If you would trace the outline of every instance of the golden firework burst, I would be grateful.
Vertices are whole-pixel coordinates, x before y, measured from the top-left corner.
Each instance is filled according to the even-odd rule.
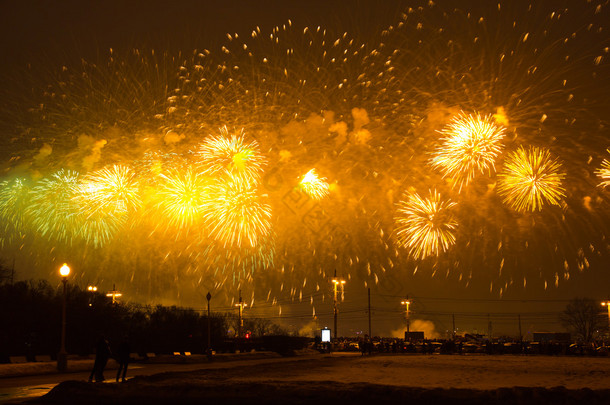
[[[245,142],[245,135],[243,131],[238,135],[230,135],[226,127],[222,127],[220,136],[210,136],[199,146],[198,153],[205,174],[210,175],[226,174],[242,180],[255,183],[260,179],[263,167],[267,160],[260,154],[258,142],[254,141],[250,142]]]
[[[561,165],[557,160],[552,158],[550,152],[543,148],[531,147],[527,150],[521,146],[514,152],[509,155],[502,170],[498,175],[498,192],[503,198],[505,203],[519,212],[540,210],[546,204],[559,205],[561,199],[565,197],[565,190],[561,183],[565,177]]]
[[[447,251],[455,242],[455,231],[457,227],[457,223],[450,209],[456,204],[450,200],[443,200],[440,194],[433,190],[427,198],[420,197],[418,193],[408,193],[405,199],[399,202],[395,218],[397,239],[402,246],[408,249],[412,257],[416,259],[423,259],[429,256],[437,256],[441,253]]]
[[[452,118],[449,124],[438,133],[443,135],[440,145],[434,153],[430,163],[446,177],[452,178],[460,191],[465,186],[479,173],[490,172],[495,169],[495,161],[502,150],[502,141],[504,137],[504,128],[497,126],[492,116],[468,115],[463,112]]]
[[[212,238],[223,243],[224,246],[241,246],[244,242],[253,247],[257,246],[259,240],[270,232],[271,206],[264,201],[265,196],[259,195],[256,189],[251,187],[250,183],[234,178],[220,179],[208,188],[209,195],[204,204],[203,211],[208,231]]]

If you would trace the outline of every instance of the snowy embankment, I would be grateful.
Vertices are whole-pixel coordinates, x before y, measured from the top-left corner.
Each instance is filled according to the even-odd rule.
[[[316,358],[297,358],[293,360],[218,369],[210,369],[187,373],[167,373],[144,377],[137,377],[124,384],[92,384],[74,381],[62,383],[38,401],[45,403],[125,404],[130,403],[163,404],[184,404],[214,401],[225,403],[269,404],[274,403],[306,404],[315,402],[392,404],[416,401],[423,403],[518,403],[523,404],[610,403],[610,359],[602,358],[523,356],[462,356],[379,355],[368,357],[345,357],[323,356]]]

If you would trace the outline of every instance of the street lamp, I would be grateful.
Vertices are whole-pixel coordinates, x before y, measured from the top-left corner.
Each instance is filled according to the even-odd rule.
[[[60,372],[65,372],[67,368],[67,353],[65,347],[66,321],[66,307],[67,285],[67,278],[70,273],[70,268],[65,262],[59,270],[59,272],[62,278],[63,288],[62,313],[61,340],[60,350],[57,357],[57,367]]]
[[[406,306],[405,314],[406,318],[407,331],[407,335],[410,339],[409,333],[410,335],[410,321],[409,317],[410,313],[409,309],[411,302],[407,295],[407,299],[402,301],[401,300],[401,304]]]
[[[93,286],[89,285],[88,288],[87,288],[90,294],[89,301],[88,305],[90,306],[88,307],[92,307],[93,298],[96,291],[97,293],[97,286]]]
[[[331,281],[333,284],[333,289],[334,295],[333,293],[334,315],[334,338],[337,339],[338,332],[337,327],[338,306],[337,305],[337,297],[339,286],[341,290],[341,300],[344,301],[344,286],[346,282],[343,278],[337,277],[335,269],[335,274]]]

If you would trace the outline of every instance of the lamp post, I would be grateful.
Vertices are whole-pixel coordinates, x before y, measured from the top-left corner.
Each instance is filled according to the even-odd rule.
[[[610,298],[609,300],[602,302],[601,305],[606,307],[608,312],[609,331],[609,337],[610,335]]]
[[[97,291],[97,286],[93,286],[89,285],[87,289],[88,289],[89,293],[90,293],[88,306],[91,307],[93,307],[92,306],[94,295]]]
[[[67,285],[67,278],[70,273],[70,268],[65,262],[61,267],[59,271],[62,278],[63,288],[62,311],[61,338],[60,350],[57,357],[57,367],[60,372],[65,372],[67,368],[67,353],[65,347],[66,321],[66,307]]]
[[[337,324],[338,310],[337,301],[337,297],[339,286],[341,289],[341,299],[343,302],[344,296],[344,286],[346,282],[344,279],[337,277],[335,269],[335,274],[331,281],[333,284],[333,289],[334,295],[333,293],[334,315],[334,337],[336,340],[338,335]]]
[[[206,296],[207,302],[207,353],[209,357],[211,354],[211,333],[210,312],[210,301],[212,297],[210,292],[208,292]]]
[[[405,312],[406,320],[407,331],[407,335],[409,338],[410,340],[410,321],[409,317],[410,313],[409,309],[411,302],[407,295],[407,299],[402,301],[401,300],[401,304],[406,306]]]

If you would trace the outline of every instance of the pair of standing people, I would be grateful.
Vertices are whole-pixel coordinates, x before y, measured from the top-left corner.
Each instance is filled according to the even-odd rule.
[[[89,377],[89,382],[93,381],[94,377],[96,382],[103,382],[105,379],[103,373],[107,363],[112,354],[108,340],[103,336],[101,336],[96,344],[96,355],[93,368]],[[119,366],[116,377],[118,383],[122,372],[122,377],[121,381],[125,382],[130,355],[130,348],[128,340],[125,338],[117,348],[116,359],[119,364]]]

